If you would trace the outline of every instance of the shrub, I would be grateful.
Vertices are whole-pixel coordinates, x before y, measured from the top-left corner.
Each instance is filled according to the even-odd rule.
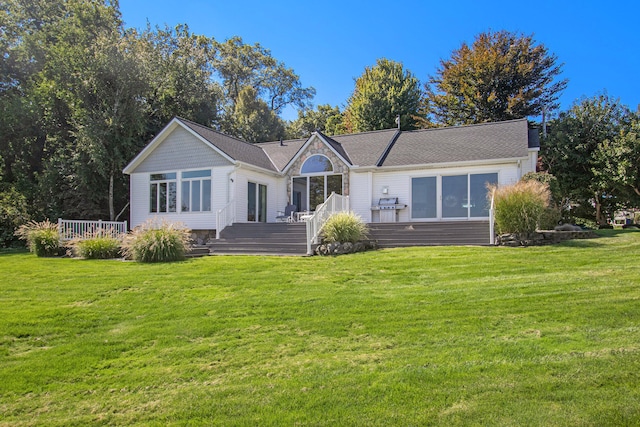
[[[490,194],[494,194],[495,212],[495,222],[498,233],[533,233],[539,225],[541,216],[545,211],[548,206],[550,196],[548,186],[532,179],[531,181],[520,181],[513,185],[501,187],[490,186]]]
[[[121,256],[121,239],[118,238],[109,234],[105,234],[100,232],[96,232],[71,241],[70,245],[75,255],[87,259],[107,259],[116,258]]]
[[[26,223],[30,218],[28,205],[25,197],[12,187],[7,190],[0,192],[0,247],[8,247],[13,245],[16,241],[16,232],[18,228]]]
[[[183,260],[190,245],[189,240],[190,234],[190,230],[186,229],[181,224],[171,223],[163,221],[159,223],[153,220],[150,220],[133,230],[125,239],[123,247],[124,253],[126,257],[140,262],[166,262]]]
[[[62,249],[59,236],[58,225],[47,220],[40,222],[31,221],[19,227],[15,234],[21,239],[25,240],[30,250],[40,257],[57,256],[61,254]]]
[[[322,231],[325,242],[349,242],[354,243],[366,238],[368,233],[368,229],[366,225],[358,215],[350,212],[343,212],[332,215],[323,226]]]

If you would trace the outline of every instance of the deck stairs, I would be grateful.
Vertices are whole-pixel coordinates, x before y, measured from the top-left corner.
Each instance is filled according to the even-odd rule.
[[[369,225],[371,239],[377,241],[379,248],[419,246],[440,246],[463,245],[490,245],[490,229],[488,221],[440,221],[436,222],[374,223]]]
[[[282,223],[236,223],[224,229],[221,233],[220,239],[210,240],[207,244],[211,254],[259,254],[282,255],[305,255],[307,250],[306,239],[306,224],[302,222],[296,223],[280,222]]]
[[[369,224],[371,240],[375,240],[380,248],[419,246],[462,245],[489,245],[489,221],[440,221],[424,223],[409,222],[405,223],[375,223]],[[220,240],[209,240],[206,246],[211,254],[246,254],[297,255],[301,256],[306,254],[306,230],[305,223],[236,223],[222,231]]]

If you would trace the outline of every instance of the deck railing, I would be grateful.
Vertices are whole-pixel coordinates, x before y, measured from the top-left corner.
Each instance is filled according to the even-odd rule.
[[[490,239],[490,245],[495,245],[495,211],[494,196],[494,192],[492,192],[489,213],[489,217]]]
[[[66,220],[59,218],[58,221],[58,230],[61,240],[66,241],[76,238],[82,238],[86,236],[97,235],[99,234],[117,237],[122,234],[126,234],[128,230],[127,225],[127,221],[120,222],[114,221],[105,221],[99,220],[95,221],[87,220]]]
[[[216,212],[216,239],[220,239],[220,234],[223,229],[232,224],[235,220],[235,204],[233,200],[224,207]]]
[[[312,245],[319,243],[319,236],[322,227],[329,217],[335,213],[349,211],[349,197],[332,193],[323,204],[319,205],[314,213],[309,218],[305,220],[306,224],[307,238],[307,255],[313,255]]]

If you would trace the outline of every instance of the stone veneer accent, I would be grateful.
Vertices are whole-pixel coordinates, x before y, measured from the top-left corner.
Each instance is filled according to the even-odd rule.
[[[306,160],[313,155],[320,154],[329,158],[333,165],[334,169],[334,174],[342,174],[343,186],[343,191],[345,196],[349,196],[349,167],[326,145],[316,136],[313,141],[296,161],[295,161],[286,174],[287,180],[287,200],[291,200],[291,193],[292,177],[296,176],[300,176],[301,167]]]

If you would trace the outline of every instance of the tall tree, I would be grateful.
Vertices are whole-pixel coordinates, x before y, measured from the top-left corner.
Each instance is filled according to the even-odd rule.
[[[400,127],[404,130],[410,130],[423,126],[424,116],[422,112],[423,102],[423,93],[418,79],[400,63],[383,58],[378,60],[374,67],[366,67],[364,73],[356,79],[354,92],[349,99],[345,112],[345,127],[350,132],[359,132],[392,128],[397,127],[396,118],[400,115]]]
[[[453,51],[450,59],[442,60],[435,76],[431,76],[427,89],[431,112],[439,124],[453,125],[479,123],[514,119],[544,114],[558,108],[558,99],[567,84],[567,79],[556,80],[561,73],[561,65],[557,63],[557,57],[544,46],[535,42],[532,36],[521,35],[506,31],[480,33],[470,47],[466,42],[458,49]]]
[[[142,147],[148,114],[147,107],[144,97],[148,92],[148,86],[133,46],[126,37],[100,38],[94,41],[94,54],[87,56],[83,71],[84,77],[82,83],[75,87],[79,94],[80,105],[74,109],[72,117],[76,140],[76,157],[79,161],[76,165],[80,183],[84,184],[83,193],[100,192],[98,201],[107,201],[110,221],[116,220],[116,197],[119,196],[120,209],[125,205],[128,194],[126,184],[122,178],[122,169],[127,163]]]
[[[338,107],[333,107],[328,104],[318,106],[315,110],[298,111],[298,118],[288,124],[286,131],[287,137],[295,139],[300,138],[308,138],[314,131],[318,130],[330,136],[346,133],[343,122],[343,115]]]
[[[309,103],[315,94],[315,89],[311,87],[307,88],[302,87],[299,77],[292,69],[286,67],[284,63],[276,60],[271,54],[270,50],[263,47],[258,43],[251,45],[245,44],[241,38],[236,36],[222,43],[218,43],[213,65],[222,80],[225,95],[233,108],[237,102],[241,91],[247,87],[253,88],[258,97],[262,98],[270,109],[278,115],[284,107],[291,105],[301,109],[309,108]]]
[[[281,119],[268,106],[265,101],[259,98],[255,90],[251,87],[246,87],[240,91],[235,107],[232,121],[226,125],[230,133],[248,142],[254,143],[257,142],[274,141],[284,136],[284,125]]]
[[[605,224],[607,215],[616,207],[614,182],[607,175],[594,173],[606,166],[605,159],[599,154],[601,150],[613,141],[630,126],[631,114],[628,108],[606,95],[600,95],[577,102],[569,111],[561,113],[555,121],[551,123],[548,136],[542,143],[542,166],[557,178],[563,195],[572,205],[577,207],[577,215],[584,217],[591,216],[600,224]]]
[[[625,127],[610,140],[606,140],[597,148],[596,157],[599,167],[593,169],[594,174],[598,180],[609,180],[615,189],[617,198],[625,207],[640,207],[640,113],[632,114],[630,125]]]
[[[211,59],[216,53],[216,40],[191,33],[186,25],[179,25],[174,28],[148,28],[138,36],[138,56],[143,66],[143,70],[150,86],[150,92],[147,98],[150,110],[149,132],[155,135],[173,116],[181,116],[207,126],[218,126],[220,119],[220,111],[222,100],[222,88],[214,79],[215,70]]]

